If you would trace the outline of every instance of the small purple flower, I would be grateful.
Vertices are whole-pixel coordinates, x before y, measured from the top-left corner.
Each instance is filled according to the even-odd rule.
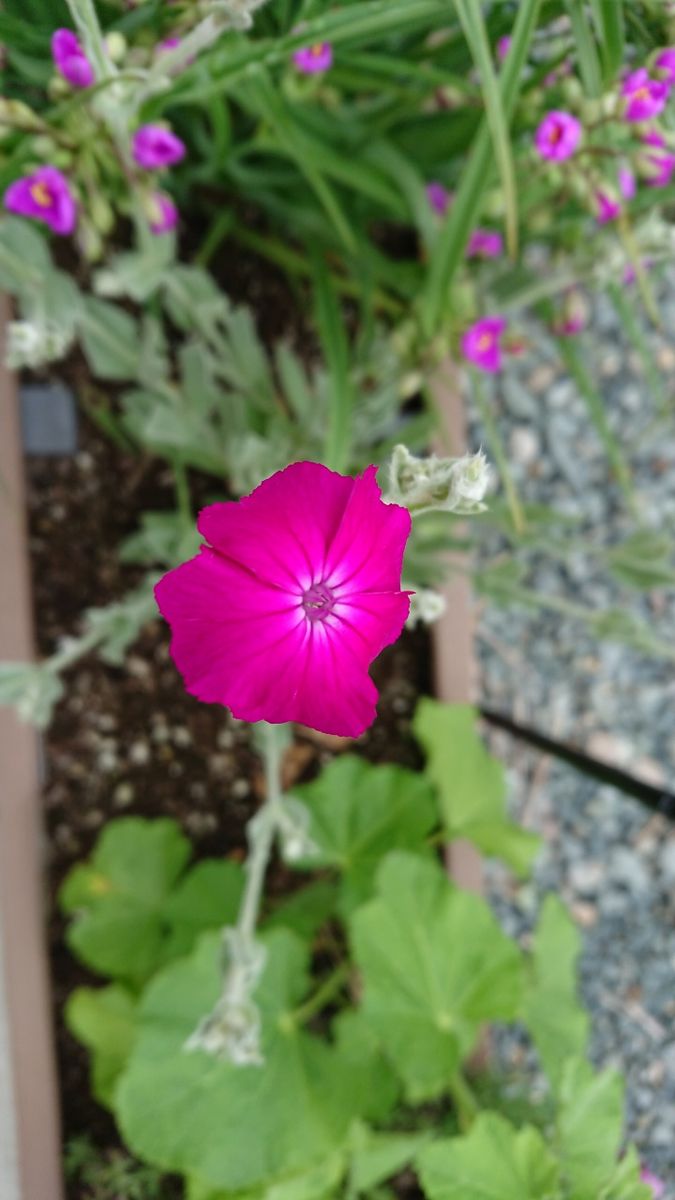
[[[671,86],[675,84],[675,47],[669,47],[659,52],[655,60],[654,66],[663,76],[665,82]]]
[[[181,39],[176,36],[169,36],[158,43],[155,48],[155,53],[157,54],[168,53],[178,48],[181,43]]]
[[[179,217],[178,209],[173,200],[166,192],[156,192],[150,197],[147,208],[151,232],[156,235],[160,235],[170,231],[176,227]]]
[[[500,339],[506,327],[506,321],[503,317],[495,316],[480,319],[469,327],[462,336],[461,347],[464,357],[480,369],[489,373],[497,373],[502,367],[502,350]]]
[[[330,42],[320,42],[307,47],[300,48],[293,53],[293,61],[298,70],[305,74],[317,74],[325,72],[333,65],[333,50]]]
[[[580,142],[582,131],[582,126],[578,119],[566,112],[558,110],[552,110],[543,119],[536,130],[534,142],[537,153],[544,159],[559,161],[565,160],[574,154]]]
[[[644,154],[642,161],[646,177],[645,181],[649,186],[659,188],[668,186],[675,171],[675,155],[667,152],[660,153],[656,152]]]
[[[624,97],[624,117],[629,122],[639,122],[647,120],[660,114],[666,105],[670,88],[668,83],[662,80],[655,80],[650,78],[646,68],[641,68],[625,77],[620,94]]]
[[[59,28],[53,33],[51,41],[52,56],[56,69],[71,86],[77,88],[86,88],[91,86],[95,80],[94,71],[76,34],[67,28]]]
[[[13,182],[6,191],[4,197],[4,206],[10,212],[41,221],[47,225],[58,235],[69,235],[75,227],[77,218],[76,203],[67,179],[57,168],[47,165]]]
[[[182,140],[169,129],[159,124],[148,124],[140,127],[134,134],[132,146],[134,159],[140,166],[150,170],[156,170],[173,165],[182,160],[186,152],[186,147]]]
[[[500,257],[503,252],[503,239],[499,232],[479,228],[472,232],[467,245],[467,256],[487,259]]]
[[[437,181],[433,181],[426,185],[426,193],[429,203],[434,211],[440,216],[445,216],[450,208],[453,199],[453,195],[447,190],[443,184]]]
[[[509,51],[512,41],[511,36],[505,35],[498,39],[496,47],[496,55],[499,62],[502,63],[505,59]]]
[[[643,1166],[640,1176],[640,1180],[651,1188],[654,1200],[660,1200],[665,1194],[665,1182],[647,1168]]]
[[[634,198],[636,193],[636,180],[633,172],[628,166],[621,166],[618,172],[618,180],[620,193],[625,200],[630,200]]]
[[[665,148],[666,142],[664,135],[657,129],[652,129],[644,132],[641,136],[642,142],[648,145],[659,148]]]
[[[621,203],[615,195],[608,191],[602,189],[595,192],[595,199],[596,217],[599,224],[604,224],[615,220],[620,214],[622,210]]]

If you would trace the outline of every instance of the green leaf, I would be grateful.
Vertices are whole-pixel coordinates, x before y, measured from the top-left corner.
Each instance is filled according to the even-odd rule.
[[[190,953],[202,933],[216,930],[235,922],[244,886],[244,873],[240,865],[231,861],[204,860],[193,867],[183,878],[167,898],[163,911],[163,917],[169,927],[169,931],[163,953],[164,961],[178,958]]]
[[[100,989],[78,988],[69,996],[64,1012],[66,1025],[75,1038],[88,1048],[92,1057],[91,1068],[91,1083],[93,1096],[106,1108],[112,1108],[114,1088],[131,1052],[135,1033],[135,1021],[136,1001],[131,993],[118,985],[111,985]]]
[[[265,928],[287,928],[308,941],[312,940],[317,931],[336,910],[339,893],[337,885],[326,880],[318,880],[302,888],[276,906],[265,919],[263,923]]]
[[[349,347],[345,331],[344,321],[326,264],[316,255],[313,262],[316,319],[323,351],[329,371],[329,427],[324,461],[333,470],[340,471],[345,469],[350,460],[352,416],[355,398],[349,368]]]
[[[581,76],[587,95],[592,98],[599,97],[602,92],[602,78],[595,35],[585,0],[566,0],[565,4],[571,21],[575,48]],[[613,0],[619,4],[621,0]]]
[[[45,729],[50,723],[54,707],[64,694],[64,687],[57,672],[53,670],[48,660],[44,663],[34,663],[4,662],[0,663],[0,705],[7,705],[13,707],[20,718],[35,725],[38,729]]]
[[[47,241],[28,221],[15,217],[4,216],[0,222],[0,287],[23,298],[30,298],[42,289],[45,280],[53,270],[49,248]]]
[[[672,540],[669,536],[645,529],[634,534],[619,545],[612,548],[607,554],[607,562],[613,574],[622,582],[639,589],[649,589],[659,587],[669,587],[675,584],[675,566],[672,561],[673,549]]]
[[[534,936],[533,953],[533,978],[526,996],[524,1018],[528,1030],[532,1036],[546,1074],[554,1087],[558,1085],[566,1061],[585,1052],[589,1023],[587,1014],[579,1003],[577,992],[576,968],[581,946],[579,933],[561,901],[552,893],[545,899]]]
[[[442,817],[449,839],[467,838],[486,854],[501,857],[520,875],[527,875],[539,846],[539,839],[509,821],[506,816],[505,787],[502,767],[486,750],[476,730],[477,713],[470,705],[446,705],[425,697],[418,705],[413,724],[414,732],[427,754],[426,773],[438,789]]]
[[[230,1191],[215,1190],[193,1176],[187,1180],[187,1200],[332,1200],[336,1195],[336,1189],[345,1173],[346,1162],[344,1151],[340,1150],[318,1164],[287,1178],[263,1187],[234,1193]]]
[[[195,527],[191,525],[186,530],[185,519],[178,512],[148,512],[141,513],[140,520],[141,528],[122,542],[118,549],[119,561],[126,563],[139,563],[145,565],[172,566],[184,561],[198,552],[201,539]]]
[[[124,818],[108,825],[98,842],[89,864],[76,867],[66,879],[60,894],[62,909],[75,917],[66,934],[68,945],[83,962],[99,973],[138,984],[150,975],[160,961],[164,934],[164,909],[168,895],[183,870],[190,853],[189,844],[174,821],[165,819],[150,822],[139,818]]]
[[[483,1021],[514,1018],[519,1009],[523,983],[523,965],[519,949],[503,934],[484,900],[476,896],[456,890],[436,863],[395,851],[383,861],[377,876],[378,897],[352,915],[351,932],[355,955],[364,979],[363,1012],[403,1082],[409,1099],[415,1102],[439,1096],[473,1046]]]
[[[431,262],[422,303],[422,323],[426,334],[433,336],[445,320],[449,291],[455,272],[462,262],[467,241],[481,214],[481,200],[492,181],[494,158],[489,126],[484,119],[472,144],[468,160],[463,168],[456,197],[439,236]],[[511,117],[524,75],[523,69],[540,8],[540,0],[520,0],[514,25],[509,53],[500,72],[499,85],[502,107],[507,124]]]
[[[603,68],[603,80],[605,88],[609,88],[615,80],[624,60],[625,23],[624,19],[623,0],[591,0],[591,6],[595,23],[597,28]]]
[[[163,1169],[193,1175],[216,1188],[234,1190],[269,1184],[281,1177],[319,1166],[340,1148],[352,1119],[359,1114],[360,1099],[352,1085],[350,1072],[333,1047],[295,1028],[291,1014],[308,989],[307,952],[298,938],[283,929],[264,935],[268,956],[256,997],[262,1019],[264,1066],[239,1067],[200,1051],[186,1052],[185,1042],[218,999],[222,986],[220,937],[206,934],[191,957],[172,965],[159,974],[145,992],[140,1009],[140,1030],[129,1065],[116,1093],[117,1116],[124,1139],[135,1153]]]
[[[350,1177],[351,1186],[357,1193],[366,1192],[389,1179],[413,1161],[424,1145],[428,1144],[432,1136],[429,1131],[406,1133],[377,1133],[365,1126],[357,1126],[357,1136],[353,1135],[352,1140],[357,1142],[352,1154]]]
[[[371,1121],[380,1122],[389,1117],[400,1095],[400,1085],[392,1067],[383,1054],[377,1033],[366,1020],[362,1011],[350,1009],[340,1013],[333,1024],[332,1031],[340,1057],[349,1071],[353,1086],[359,1097],[361,1115]]]
[[[303,867],[335,867],[342,873],[341,908],[347,912],[372,895],[374,876],[382,857],[391,850],[398,848],[424,854],[428,835],[437,820],[433,791],[422,775],[392,765],[374,766],[355,756],[344,755],[330,763],[315,781],[296,790],[295,794],[310,812],[309,836],[317,848],[317,852],[303,860]]]
[[[81,327],[80,331],[83,349],[93,374],[105,380],[120,381],[132,380],[136,377],[139,366],[139,331],[137,321],[121,308],[105,301],[89,296],[83,302],[83,310],[80,321]]]
[[[569,1186],[570,1200],[594,1200],[603,1194],[615,1173],[623,1135],[624,1084],[620,1076],[615,1070],[606,1070],[596,1074],[589,1063],[580,1058],[568,1061],[561,1078],[559,1090],[558,1139],[565,1177]]]
[[[425,1195],[430,1200],[553,1200],[558,1197],[559,1173],[555,1159],[547,1148],[539,1131],[530,1126],[517,1131],[500,1115],[491,1112],[479,1115],[469,1133],[464,1137],[441,1141],[422,1150],[417,1159]]]
[[[489,42],[480,4],[475,0],[454,0],[453,4],[460,22],[476,67],[479,73],[488,125],[501,180],[506,217],[507,243],[511,256],[516,257],[518,226],[515,175],[507,120],[505,116],[499,82],[494,68],[492,50]]]

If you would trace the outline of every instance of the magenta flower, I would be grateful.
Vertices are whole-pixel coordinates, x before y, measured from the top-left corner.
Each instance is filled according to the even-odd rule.
[[[640,1176],[640,1180],[651,1188],[654,1200],[660,1200],[665,1194],[666,1187],[664,1182],[646,1167],[643,1167]]]
[[[178,222],[179,216],[178,209],[173,200],[166,192],[156,192],[150,198],[147,208],[151,232],[156,235],[161,235],[175,228]]]
[[[155,54],[169,53],[178,48],[181,43],[181,39],[176,36],[169,36],[158,43],[155,48]]]
[[[662,80],[655,80],[650,78],[646,68],[641,68],[625,77],[621,91],[624,101],[624,118],[630,122],[638,122],[646,120],[658,115],[663,111],[667,102],[669,91],[669,84]]]
[[[500,63],[502,63],[508,54],[512,40],[511,36],[506,35],[499,38],[497,42],[496,51],[497,58]]]
[[[654,67],[663,74],[664,81],[671,86],[675,84],[675,47],[669,47],[659,52],[655,60]]]
[[[453,194],[448,191],[443,184],[437,181],[433,181],[426,185],[425,189],[428,201],[434,211],[440,216],[446,215],[453,201]]]
[[[466,359],[482,370],[491,373],[497,373],[502,367],[502,348],[500,340],[506,326],[506,320],[500,316],[481,318],[468,328],[462,337],[461,344],[462,353]]]
[[[659,148],[665,148],[666,144],[666,140],[663,134],[658,129],[655,128],[644,131],[641,135],[641,141],[648,145]]]
[[[205,702],[224,704],[241,720],[277,723],[298,722],[327,733],[356,738],[375,720],[377,691],[367,672],[371,661],[400,634],[409,611],[409,594],[400,590],[402,558],[412,523],[407,509],[382,501],[373,466],[353,480],[316,463],[300,461],[273,475],[241,501],[214,504],[201,511],[197,527],[208,542],[199,555],[163,576],[155,589],[159,609],[172,628],[171,653],[189,692]]]
[[[624,199],[629,200],[634,199],[636,192],[636,180],[633,172],[629,167],[623,166],[618,169],[618,180],[620,193]]]
[[[316,74],[326,72],[333,64],[333,50],[330,42],[322,42],[298,49],[293,54],[293,61],[298,70],[305,74]]]
[[[503,251],[503,239],[499,232],[478,228],[471,234],[467,246],[467,257],[492,258],[499,257]]]
[[[52,56],[56,68],[63,78],[75,88],[86,88],[91,86],[95,80],[94,71],[76,34],[67,28],[60,28],[53,33],[51,41]]]
[[[134,159],[140,166],[150,170],[161,169],[179,162],[185,156],[186,148],[182,140],[169,129],[163,125],[157,124],[147,124],[140,127],[134,134],[132,145]]]
[[[622,208],[620,201],[612,194],[608,191],[602,190],[598,190],[595,195],[596,218],[599,224],[603,224],[613,221],[620,215]]]
[[[543,118],[536,131],[534,140],[536,151],[542,158],[557,161],[565,160],[574,154],[580,142],[582,131],[582,126],[578,119],[566,112],[558,110],[552,110]]]
[[[77,218],[76,203],[67,179],[57,168],[47,165],[13,182],[7,189],[4,196],[4,207],[10,212],[41,221],[50,227],[54,233],[61,235],[69,235],[75,227]]]

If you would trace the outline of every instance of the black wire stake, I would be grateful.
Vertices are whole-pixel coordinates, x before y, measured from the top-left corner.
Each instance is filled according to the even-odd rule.
[[[488,708],[480,707],[479,712],[487,722],[508,732],[515,737],[552,756],[565,762],[580,772],[605,784],[610,785],[640,801],[645,807],[675,822],[675,793],[655,786],[641,780],[620,769],[594,758],[577,748],[548,737],[534,729],[514,721],[508,716]]]

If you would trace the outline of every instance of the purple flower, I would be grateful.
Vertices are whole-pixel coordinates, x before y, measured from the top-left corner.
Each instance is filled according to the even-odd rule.
[[[675,84],[675,47],[669,47],[659,52],[654,64],[655,68],[662,72],[665,82],[671,86]]]
[[[293,53],[293,61],[298,70],[305,74],[316,74],[326,72],[333,64],[333,50],[330,42],[320,42],[307,47],[300,48]]]
[[[508,54],[512,40],[511,36],[506,35],[499,38],[496,47],[496,53],[498,61],[502,63]]]
[[[651,1172],[648,1168],[643,1167],[640,1176],[640,1180],[651,1188],[654,1200],[660,1200],[665,1194],[665,1182]]]
[[[645,173],[647,184],[652,187],[665,187],[670,184],[672,176],[675,171],[675,155],[667,152],[662,153],[652,152],[644,155],[641,160]]]
[[[4,206],[8,211],[41,221],[50,227],[54,233],[61,235],[69,235],[75,227],[77,218],[76,203],[67,179],[57,168],[47,165],[17,180],[9,186],[4,195]]]
[[[166,192],[156,192],[149,199],[147,209],[151,232],[158,235],[168,232],[176,227],[179,217],[178,209],[173,200]]]
[[[633,199],[636,193],[636,181],[635,176],[631,169],[625,166],[619,167],[618,176],[619,189],[623,198],[627,200]]]
[[[624,118],[630,122],[638,122],[646,120],[658,115],[663,111],[667,102],[669,91],[669,84],[665,81],[651,79],[645,67],[626,75],[621,91],[624,98]]]
[[[91,86],[95,80],[94,71],[76,34],[67,28],[60,28],[53,33],[51,41],[52,56],[56,69],[71,86],[77,88],[86,88]]]
[[[467,257],[488,258],[498,258],[503,253],[503,239],[499,232],[478,228],[470,236],[467,247]]]
[[[582,132],[582,126],[578,119],[566,112],[558,110],[552,110],[543,119],[536,130],[534,142],[537,153],[544,159],[562,161],[572,156],[578,147]]]
[[[495,316],[480,319],[469,327],[462,336],[461,345],[462,353],[467,360],[485,372],[496,373],[502,368],[502,350],[500,339],[506,327],[506,321],[503,317]]]
[[[595,194],[596,217],[599,224],[604,224],[615,220],[621,213],[622,207],[618,199],[611,192],[604,190],[598,190]]]
[[[179,162],[184,156],[186,152],[185,144],[171,130],[160,124],[148,124],[140,127],[134,134],[132,146],[134,159],[140,166],[150,170],[161,169]]]
[[[447,190],[443,184],[437,181],[433,181],[426,185],[426,194],[429,202],[433,210],[440,216],[445,216],[449,209],[453,199],[453,195]]]
[[[169,36],[158,43],[154,50],[156,54],[168,53],[179,47],[181,43],[181,39],[176,36]]]
[[[648,145],[659,148],[664,148],[666,145],[666,141],[664,135],[657,129],[652,129],[644,132],[641,136],[642,142]]]

